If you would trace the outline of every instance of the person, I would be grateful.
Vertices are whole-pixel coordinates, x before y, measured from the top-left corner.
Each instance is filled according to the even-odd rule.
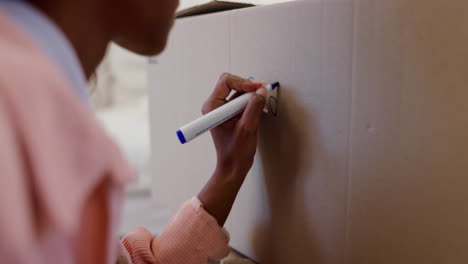
[[[131,51],[144,55],[154,55],[163,51],[174,20],[174,14],[178,4],[177,0],[80,0],[0,0],[0,185],[3,189],[0,193],[0,258],[2,263],[88,263],[178,263],[191,264],[220,259],[229,253],[228,242],[229,238],[223,227],[239,189],[252,165],[257,143],[256,133],[264,105],[266,92],[261,83],[248,80],[226,73],[222,75],[203,107],[204,114],[226,103],[232,89],[240,93],[256,91],[242,114],[211,131],[217,155],[217,164],[211,177],[199,194],[185,203],[160,234],[155,237],[146,229],[138,228],[128,233],[119,241],[117,234],[124,185],[134,177],[116,146],[93,117],[88,97],[87,82],[92,76],[105,53],[107,45],[112,41]]]

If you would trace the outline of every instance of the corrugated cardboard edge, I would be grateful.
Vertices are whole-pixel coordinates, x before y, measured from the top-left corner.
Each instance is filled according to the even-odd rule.
[[[253,4],[233,2],[221,1],[219,1],[215,0],[208,3],[196,6],[186,9],[180,11],[176,13],[176,18],[179,18],[199,15],[230,10],[243,8],[255,6]]]

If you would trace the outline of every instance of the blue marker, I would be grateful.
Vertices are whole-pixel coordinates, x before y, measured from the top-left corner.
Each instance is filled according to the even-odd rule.
[[[218,108],[206,114],[182,127],[177,131],[177,135],[181,143],[183,144],[190,141],[213,128],[221,124],[242,112],[243,112],[247,105],[250,98],[254,92],[250,92],[252,93],[247,93],[240,96]],[[279,86],[279,82],[275,82],[266,86],[267,93],[266,97],[267,103],[271,97],[277,98],[277,94]]]

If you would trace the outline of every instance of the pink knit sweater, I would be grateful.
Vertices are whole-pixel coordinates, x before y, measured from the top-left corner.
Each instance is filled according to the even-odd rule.
[[[133,179],[133,173],[122,157],[117,147],[93,117],[93,113],[77,99],[65,77],[27,37],[23,35],[5,14],[0,9],[0,222],[0,258],[3,263],[25,263],[54,264],[75,263],[84,252],[79,239],[85,231],[81,222],[83,212],[93,191],[103,182],[109,183],[105,193],[107,214],[105,243],[91,249],[105,253],[107,263],[179,263],[190,264],[205,263],[210,259],[220,259],[228,254],[228,236],[218,225],[215,219],[205,211],[197,197],[186,202],[160,235],[155,238],[145,229],[138,228],[127,234],[119,244],[117,234],[124,184]]]

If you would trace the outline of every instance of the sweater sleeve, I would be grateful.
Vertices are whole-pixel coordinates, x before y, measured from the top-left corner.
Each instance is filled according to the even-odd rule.
[[[143,228],[138,228],[126,235],[122,240],[122,248],[124,248],[130,257],[127,263],[138,264],[176,264],[180,263],[191,264],[199,264],[206,263],[210,260],[218,260],[228,255],[230,250],[228,245],[229,239],[228,233],[222,228],[218,224],[214,217],[205,211],[202,204],[198,198],[195,197],[185,203],[178,212],[172,219],[161,234],[154,238],[149,231]]]

